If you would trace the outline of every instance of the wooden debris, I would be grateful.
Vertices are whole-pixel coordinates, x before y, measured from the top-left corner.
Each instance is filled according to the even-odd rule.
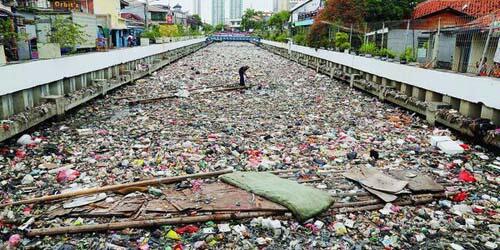
[[[34,204],[51,201],[69,198],[86,195],[110,191],[122,190],[127,188],[136,187],[140,187],[156,185],[165,184],[170,184],[183,181],[188,179],[207,178],[218,176],[223,174],[232,173],[232,170],[221,170],[223,171],[218,171],[206,173],[201,173],[181,176],[161,178],[141,181],[129,183],[122,184],[112,185],[101,187],[90,188],[61,194],[51,195],[40,197],[9,203],[4,204],[0,204],[0,208],[14,205],[29,204]]]
[[[27,233],[28,237],[55,235],[67,234],[88,233],[103,232],[113,230],[122,230],[128,228],[145,228],[168,225],[199,223],[210,221],[221,221],[245,219],[249,218],[264,217],[283,214],[282,212],[268,212],[249,212],[225,214],[217,214],[198,216],[194,216],[174,218],[161,218],[145,220],[129,221],[100,224],[77,226],[72,226],[52,228],[34,229]]]
[[[168,95],[156,97],[155,98],[141,99],[133,100],[128,102],[129,105],[145,104],[154,102],[162,100],[169,99],[178,98],[178,95],[174,94],[172,95]],[[201,93],[211,93],[224,92],[231,91],[248,89],[250,87],[244,86],[237,86],[239,87],[234,87],[218,89],[206,92],[204,91],[200,91],[192,93],[192,94]]]

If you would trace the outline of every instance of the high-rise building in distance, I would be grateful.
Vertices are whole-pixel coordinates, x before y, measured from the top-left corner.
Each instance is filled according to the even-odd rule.
[[[214,26],[220,24],[224,24],[225,20],[225,0],[213,0],[212,3],[212,23]]]
[[[243,1],[244,0],[230,0],[230,18],[233,19],[237,19],[242,17]]]
[[[193,0],[193,14],[195,14],[201,16],[201,0]]]
[[[290,0],[273,0],[273,12],[278,12],[280,11],[289,10],[289,8]]]

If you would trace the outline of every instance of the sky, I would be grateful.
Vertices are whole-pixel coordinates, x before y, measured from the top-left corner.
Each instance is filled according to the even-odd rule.
[[[272,11],[273,5],[273,0],[243,0],[243,11],[248,8],[252,8],[257,10],[268,11]],[[158,2],[170,4],[172,7],[178,3],[183,7],[183,10],[193,13],[193,0],[150,0],[150,3]],[[212,0],[201,0],[202,5],[201,7],[202,11],[201,15],[203,22],[211,23],[211,6]],[[229,8],[230,0],[225,0],[226,16],[227,18],[229,15]]]

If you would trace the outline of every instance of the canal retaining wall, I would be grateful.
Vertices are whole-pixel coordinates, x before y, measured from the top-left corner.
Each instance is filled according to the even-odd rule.
[[[1,100],[0,115],[3,120],[0,129],[0,142],[8,139],[55,116],[63,115],[67,111],[97,97],[105,95],[109,91],[148,75],[157,70],[173,62],[198,50],[206,45],[204,37],[184,41],[100,52],[77,55],[54,59],[33,61],[24,63],[0,66],[0,96]]]
[[[272,52],[306,66],[314,69],[318,72],[347,83],[352,87],[362,90],[376,96],[381,100],[390,102],[424,116],[431,125],[438,123],[500,148],[500,137],[495,127],[500,127],[500,79],[485,77],[480,77],[432,70],[371,58],[345,53],[269,41],[263,41],[258,45]]]

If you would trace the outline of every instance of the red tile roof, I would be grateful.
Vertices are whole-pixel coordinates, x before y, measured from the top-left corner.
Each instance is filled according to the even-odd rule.
[[[471,16],[477,17],[481,17],[488,14],[500,9],[500,0],[428,0],[421,3],[416,6],[413,13],[413,18],[417,18],[428,15],[446,8],[452,8],[465,13]]]

